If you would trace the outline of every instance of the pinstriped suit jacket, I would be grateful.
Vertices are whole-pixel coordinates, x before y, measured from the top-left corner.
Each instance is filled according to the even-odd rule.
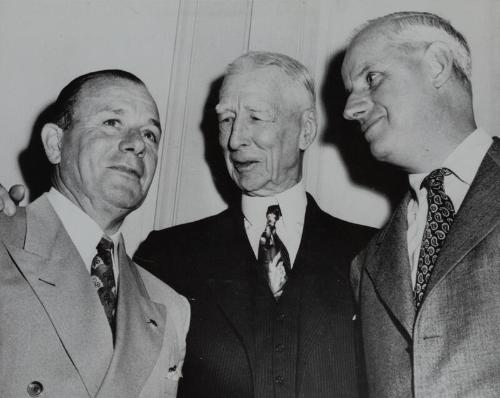
[[[262,389],[255,381],[255,353],[253,323],[253,302],[256,279],[255,257],[245,233],[243,218],[240,208],[230,208],[220,214],[195,222],[151,233],[136,254],[135,260],[189,298],[192,308],[192,322],[188,335],[186,361],[179,396],[188,398],[205,397],[244,398],[249,397],[268,398],[257,393]],[[353,304],[348,278],[349,265],[351,260],[373,234],[373,230],[336,219],[320,210],[309,194],[301,243],[294,265],[301,283],[301,306],[298,342],[299,351],[296,359],[295,396],[305,398],[358,397],[358,370],[355,359]]]

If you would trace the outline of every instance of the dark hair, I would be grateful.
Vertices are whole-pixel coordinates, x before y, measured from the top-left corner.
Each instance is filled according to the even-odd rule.
[[[145,86],[142,80],[130,72],[116,69],[111,69],[92,72],[77,77],[64,87],[59,94],[53,106],[51,121],[64,130],[68,128],[71,125],[74,111],[74,106],[78,99],[78,96],[85,84],[91,81],[104,78],[115,79],[123,79]]]

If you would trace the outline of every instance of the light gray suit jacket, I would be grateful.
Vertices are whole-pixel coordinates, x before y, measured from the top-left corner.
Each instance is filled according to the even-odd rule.
[[[185,352],[185,339],[189,322],[189,306],[187,300],[127,258],[122,241],[119,252],[120,269],[116,323],[116,339],[114,349],[110,328],[97,294],[79,254],[46,197],[43,196],[11,218],[0,217],[0,397],[15,398],[28,396],[27,390],[36,382],[43,386],[41,397],[103,398],[126,397],[176,397],[177,382]]]
[[[422,305],[416,317],[414,304],[406,237],[408,196],[403,200],[384,229],[379,232],[364,251],[353,262],[351,272],[352,283],[359,306],[370,396],[375,398],[400,397],[460,397],[481,398],[500,397],[500,142],[496,138],[484,159],[457,215],[437,261]]]

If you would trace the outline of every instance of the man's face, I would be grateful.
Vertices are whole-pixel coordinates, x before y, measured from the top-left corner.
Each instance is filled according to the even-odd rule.
[[[434,112],[431,99],[432,90],[421,55],[423,50],[414,49],[412,53],[405,51],[379,33],[368,31],[356,38],[347,51],[342,68],[342,74],[345,87],[350,93],[344,111],[344,117],[351,120],[357,120],[375,158],[405,168],[413,168],[413,155],[418,152],[426,139],[425,134],[434,133],[428,129],[432,124],[428,123]]]
[[[224,153],[227,169],[232,179],[242,191],[252,196],[269,196],[284,191],[297,183],[301,177],[302,152],[307,146],[302,143],[302,110],[299,104],[297,88],[289,88],[295,83],[275,66],[256,68],[247,68],[226,77],[220,92],[220,101],[216,108],[219,121],[219,141]]]
[[[62,135],[58,178],[72,197],[85,210],[100,211],[117,211],[127,213],[138,207],[145,198],[153,177],[157,161],[158,144],[161,132],[156,104],[144,86],[122,79],[101,78],[87,83],[82,89],[74,107],[73,121],[68,129]]]

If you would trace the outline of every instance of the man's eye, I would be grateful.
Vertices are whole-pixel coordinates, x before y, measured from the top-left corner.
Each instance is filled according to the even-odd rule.
[[[117,119],[109,119],[103,122],[103,124],[107,126],[114,127],[116,127],[115,128],[120,126],[120,121]]]
[[[227,117],[219,119],[219,124],[224,125],[231,124],[233,119],[232,117]]]
[[[256,115],[252,115],[250,116],[251,120],[255,121],[259,121],[263,120],[262,118]]]
[[[143,136],[147,139],[154,143],[156,143],[158,142],[158,138],[157,137],[153,132],[149,131],[145,131],[144,133],[143,131]]]
[[[366,80],[369,88],[371,88],[375,87],[378,83],[380,79],[380,73],[374,72],[369,72],[366,76]]]

